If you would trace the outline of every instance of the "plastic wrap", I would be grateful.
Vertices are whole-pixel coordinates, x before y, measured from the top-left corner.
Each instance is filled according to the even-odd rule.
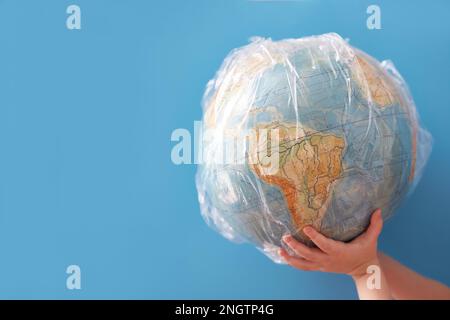
[[[301,230],[307,225],[312,225],[327,237],[348,242],[366,229],[373,210],[381,207],[384,219],[389,218],[403,199],[417,184],[431,149],[432,136],[420,126],[415,106],[406,84],[391,62],[387,61],[380,62],[350,45],[337,34],[325,35],[277,41],[255,37],[249,45],[233,50],[227,57],[215,77],[208,83],[203,102],[204,113],[198,171],[196,181],[202,215],[207,223],[228,239],[238,242],[250,242],[276,262],[282,262],[277,252],[279,247],[285,247],[281,239],[284,234],[291,234],[304,243],[311,244]]]

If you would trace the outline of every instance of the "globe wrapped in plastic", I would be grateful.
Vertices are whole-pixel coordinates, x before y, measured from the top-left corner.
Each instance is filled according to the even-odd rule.
[[[376,208],[381,208],[384,220],[390,217],[408,193],[412,191],[419,180],[431,149],[432,140],[430,134],[420,126],[415,106],[406,84],[391,62],[387,61],[380,62],[350,45],[336,33],[325,35],[279,41],[257,38],[246,46],[233,50],[224,61],[216,76],[208,83],[203,102],[202,137],[196,181],[202,215],[207,223],[228,239],[238,242],[250,242],[276,262],[282,262],[277,249],[285,246],[281,240],[284,234],[291,234],[300,241],[312,245],[302,230],[307,225],[311,225],[326,236],[341,241],[349,241],[363,232],[368,225],[371,214]]]

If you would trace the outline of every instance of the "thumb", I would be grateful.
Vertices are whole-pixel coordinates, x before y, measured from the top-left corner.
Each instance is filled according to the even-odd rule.
[[[381,213],[381,209],[377,209],[372,215],[371,217],[370,224],[368,228],[365,233],[365,237],[371,241],[376,241],[378,238],[381,232],[383,225],[383,219]]]

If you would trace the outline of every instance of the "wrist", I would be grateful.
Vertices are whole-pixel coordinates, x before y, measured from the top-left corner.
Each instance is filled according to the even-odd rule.
[[[366,261],[358,266],[348,274],[356,281],[368,275],[368,269],[369,267],[374,265],[380,267],[378,268],[382,268],[379,261],[378,256],[376,256]]]

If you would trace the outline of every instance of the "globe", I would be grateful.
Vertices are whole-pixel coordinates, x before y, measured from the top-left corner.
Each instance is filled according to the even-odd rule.
[[[384,220],[391,217],[407,194],[411,192],[419,180],[431,148],[432,137],[420,124],[414,103],[404,80],[390,61],[379,62],[365,53],[353,47],[338,35],[334,33],[302,38],[275,41],[256,37],[246,46],[233,50],[224,61],[216,75],[208,84],[204,95],[201,148],[201,161],[198,166],[196,181],[201,211],[206,222],[228,239],[238,242],[250,242],[276,262],[282,262],[277,249],[283,246],[282,235],[290,234],[308,245],[312,245],[301,229],[310,224],[326,236],[341,241],[350,241],[364,231],[374,210],[381,207]]]

